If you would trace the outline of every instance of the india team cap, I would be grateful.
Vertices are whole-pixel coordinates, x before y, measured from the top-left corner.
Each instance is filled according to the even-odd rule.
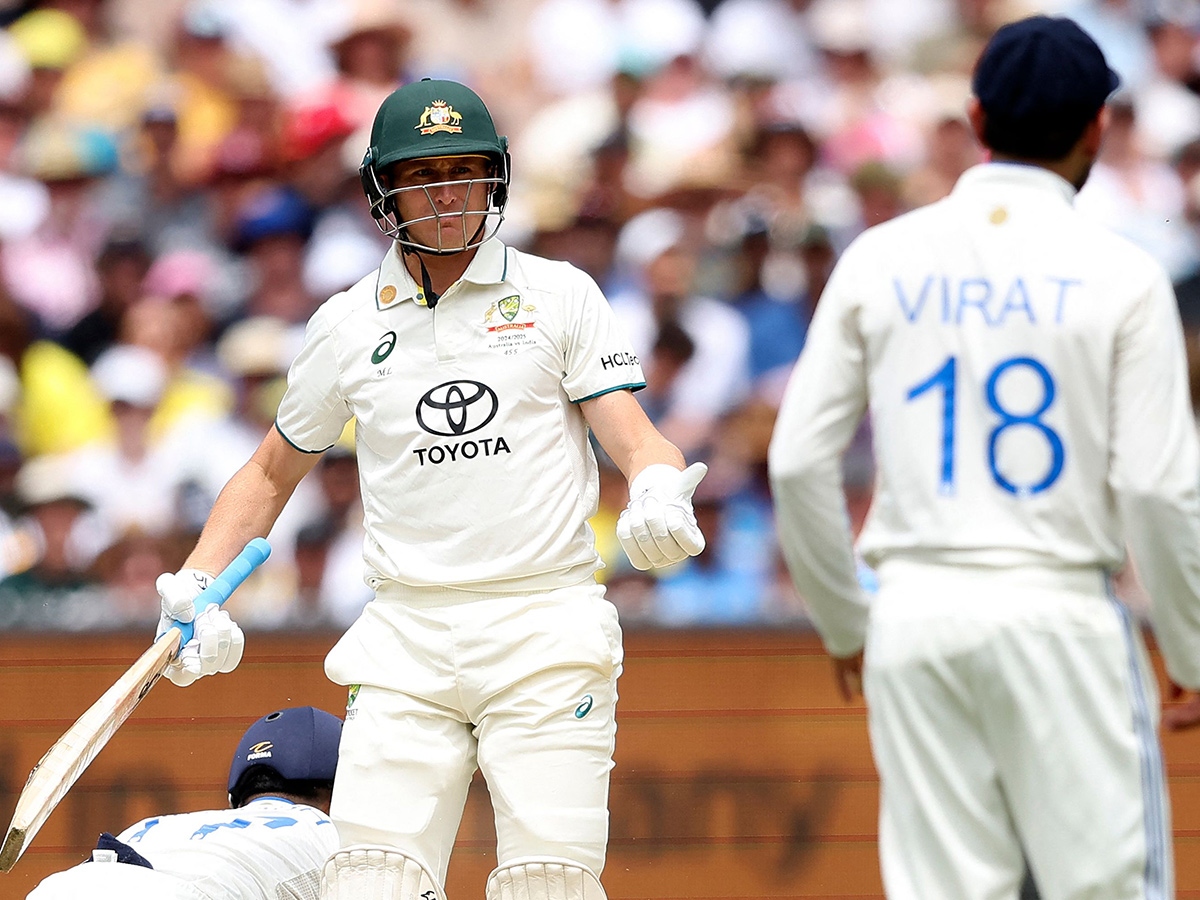
[[[996,31],[984,49],[976,65],[972,83],[973,92],[987,114],[1007,122],[1035,122],[1088,121],[1098,112],[1120,83],[1119,77],[1107,64],[1102,51],[1093,39],[1072,20],[1064,17],[1033,16],[1003,26]]]
[[[342,725],[342,720],[322,710],[311,707],[299,707],[275,711],[259,719],[249,727],[240,740],[231,765],[228,790],[232,793],[243,775],[254,766],[265,766],[274,770],[285,780],[317,781],[332,781],[336,770]]]

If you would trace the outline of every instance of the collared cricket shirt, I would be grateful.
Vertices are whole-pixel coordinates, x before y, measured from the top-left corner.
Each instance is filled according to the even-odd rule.
[[[588,520],[598,502],[598,475],[579,403],[611,391],[645,386],[641,368],[594,280],[573,266],[520,252],[492,239],[481,246],[464,275],[431,309],[395,251],[389,252],[380,269],[320,307],[308,324],[304,347],[291,368],[276,422],[280,433],[299,450],[316,453],[330,447],[353,416],[367,533],[364,550],[369,580],[383,578],[414,586],[469,585],[478,590],[491,583],[536,578],[549,585],[580,582],[600,566]]]

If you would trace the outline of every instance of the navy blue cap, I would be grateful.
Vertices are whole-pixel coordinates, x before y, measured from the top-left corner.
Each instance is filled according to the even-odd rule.
[[[242,737],[233,758],[227,790],[232,793],[242,775],[255,766],[268,766],[286,780],[333,781],[337,764],[342,720],[322,710],[311,707],[298,707],[272,712],[252,724]]]
[[[972,83],[973,91],[987,114],[1007,122],[1086,122],[1096,115],[1120,83],[1118,75],[1108,66],[1102,51],[1092,38],[1072,20],[1064,17],[1033,16],[1003,26],[996,31],[984,49],[976,65]]]

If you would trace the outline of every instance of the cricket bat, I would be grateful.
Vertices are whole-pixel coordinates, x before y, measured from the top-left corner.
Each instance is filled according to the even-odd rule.
[[[162,675],[168,664],[191,638],[194,630],[192,623],[175,623],[88,709],[46,753],[33,768],[17,801],[12,819],[0,850],[0,872],[9,872],[53,810],[87,767]],[[261,537],[249,542],[230,565],[195,600],[197,615],[208,606],[224,603],[236,589],[271,553],[270,545]]]

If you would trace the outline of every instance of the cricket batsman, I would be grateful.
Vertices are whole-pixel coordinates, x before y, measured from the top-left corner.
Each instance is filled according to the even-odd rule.
[[[597,508],[598,475],[588,429],[629,480],[630,501],[618,524],[618,538],[634,565],[643,569],[677,562],[704,549],[690,499],[706,467],[691,465],[650,424],[631,392],[644,386],[642,370],[594,280],[570,265],[515,251],[496,238],[510,189],[510,156],[483,101],[463,84],[423,79],[395,90],[379,108],[360,173],[371,214],[394,243],[378,269],[312,315],[273,429],[223,490],[183,571],[161,577],[163,621],[191,619],[193,599],[250,538],[266,534],[295,487],[353,416],[365,516],[364,567],[375,598],[326,657],[326,673],[350,691],[331,811],[342,845],[323,868],[323,900],[429,900],[439,898],[473,772],[483,771],[495,811],[498,865],[486,884],[487,900],[534,896],[557,900],[600,900],[608,827],[607,799],[622,648],[616,611],[593,576],[601,565],[587,521]],[[167,676],[181,686],[238,664],[244,637],[225,611],[209,611],[196,618],[196,634]]]

